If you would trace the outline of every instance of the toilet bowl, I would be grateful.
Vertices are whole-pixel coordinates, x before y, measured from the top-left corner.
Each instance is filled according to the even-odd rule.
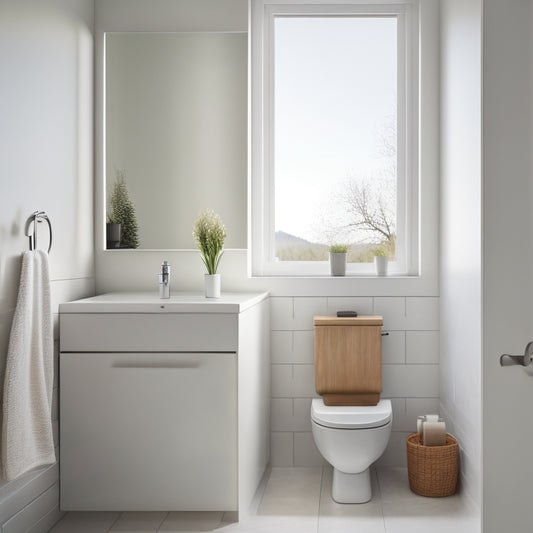
[[[381,399],[376,406],[326,406],[322,398],[312,399],[311,411],[312,431],[315,443],[324,458],[334,467],[332,491],[332,498],[339,503],[364,503],[371,499],[371,487],[369,467],[382,455],[389,441],[392,422],[392,408],[390,399]]]

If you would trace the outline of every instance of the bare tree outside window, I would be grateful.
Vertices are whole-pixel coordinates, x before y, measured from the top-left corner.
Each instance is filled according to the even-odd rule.
[[[396,215],[397,191],[396,138],[395,115],[391,115],[390,119],[378,134],[380,145],[376,149],[377,157],[381,160],[380,169],[365,177],[354,173],[316,208],[313,242],[280,232],[276,234],[277,255],[280,261],[323,261],[328,259],[328,248],[331,244],[342,243],[351,245],[348,257],[348,262],[372,262],[376,252],[384,254],[394,261],[396,242]]]
[[[391,116],[390,123],[385,127],[380,135],[381,145],[379,149],[385,164],[383,170],[370,178],[357,179],[353,178],[348,181],[343,199],[346,209],[347,218],[345,228],[349,232],[355,233],[363,241],[374,245],[373,253],[378,249],[393,259],[395,255],[396,237],[396,207],[397,197],[396,132],[395,123]]]

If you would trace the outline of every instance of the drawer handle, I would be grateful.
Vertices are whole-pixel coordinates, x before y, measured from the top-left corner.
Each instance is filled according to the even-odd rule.
[[[177,362],[173,363],[165,362],[158,363],[154,362],[148,362],[144,363],[140,362],[131,363],[127,362],[116,362],[112,364],[112,368],[137,369],[148,369],[152,368],[157,369],[193,369],[201,367],[201,362]]]

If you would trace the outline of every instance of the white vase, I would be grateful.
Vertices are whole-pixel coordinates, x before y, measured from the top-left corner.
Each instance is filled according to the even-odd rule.
[[[346,272],[347,253],[336,253],[330,252],[330,271],[332,276],[344,276]]]
[[[387,275],[388,263],[388,257],[382,256],[376,256],[375,255],[374,260],[376,267],[377,275],[380,276],[385,276]]]
[[[205,274],[205,298],[220,298],[220,289],[221,285],[220,278],[220,274]]]

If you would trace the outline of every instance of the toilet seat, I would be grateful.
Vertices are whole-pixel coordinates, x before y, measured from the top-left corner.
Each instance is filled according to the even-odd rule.
[[[311,413],[312,420],[319,425],[331,428],[352,429],[364,429],[381,427],[392,421],[392,408],[391,401],[387,399],[380,400],[376,406],[326,406],[321,398],[316,398],[312,400]]]

